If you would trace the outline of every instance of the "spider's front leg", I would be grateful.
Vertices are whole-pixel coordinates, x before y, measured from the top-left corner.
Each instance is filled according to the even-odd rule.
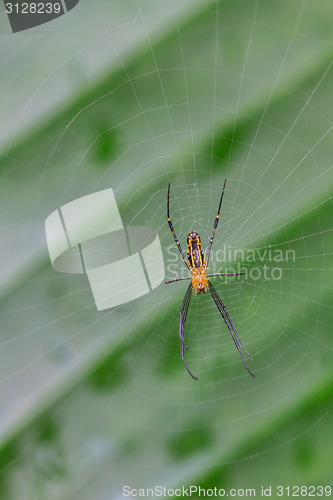
[[[181,358],[189,374],[193,379],[198,380],[198,378],[193,375],[189,369],[186,363],[184,356],[184,349],[189,349],[184,343],[184,332],[187,315],[190,301],[192,294],[192,282],[188,287],[180,311],[179,337],[181,342]]]

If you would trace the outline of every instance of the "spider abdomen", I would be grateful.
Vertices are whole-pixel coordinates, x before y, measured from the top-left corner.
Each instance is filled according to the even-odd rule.
[[[203,253],[200,237],[196,231],[190,231],[187,236],[187,251],[188,263],[190,268],[200,268],[205,266],[204,254]]]

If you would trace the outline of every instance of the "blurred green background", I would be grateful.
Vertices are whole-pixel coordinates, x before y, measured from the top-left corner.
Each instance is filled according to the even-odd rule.
[[[333,5],[331,0],[306,1],[240,0],[154,0],[81,2],[70,13],[38,28],[13,35],[1,6],[1,121],[0,125],[1,171],[1,333],[0,366],[1,498],[20,500],[107,500],[123,498],[122,488],[175,487],[197,485],[203,488],[257,488],[272,486],[272,498],[276,498],[276,485],[332,485],[333,341],[332,131],[333,123]],[[184,273],[184,266],[173,249],[173,240],[166,221],[167,184],[171,181],[171,213],[176,232],[184,248],[187,231],[197,229],[205,247],[212,229],[224,178],[228,178],[220,225],[215,237],[214,249],[256,249],[256,261],[245,264],[249,269],[282,268],[280,280],[264,277],[214,282],[253,360],[248,363],[256,378],[250,377],[210,296],[193,297],[185,332],[189,350],[185,356],[198,381],[190,379],[179,357],[178,317],[186,286],[181,283],[159,286],[154,292],[113,310],[97,312],[86,276],[55,273],[50,264],[44,230],[45,218],[63,204],[102,189],[113,188],[124,224],[150,226],[157,230],[163,247],[167,280]],[[268,258],[267,251],[292,251],[295,258],[276,263]],[[218,261],[212,253],[211,270],[216,272],[236,263]]]

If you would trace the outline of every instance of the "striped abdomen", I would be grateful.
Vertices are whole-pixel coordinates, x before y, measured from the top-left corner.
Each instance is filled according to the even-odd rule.
[[[203,252],[200,237],[196,231],[190,231],[187,236],[187,251],[188,263],[191,268],[200,268],[205,265],[204,255]]]

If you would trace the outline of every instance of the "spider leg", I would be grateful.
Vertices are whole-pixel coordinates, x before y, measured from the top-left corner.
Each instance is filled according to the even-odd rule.
[[[193,375],[187,365],[184,356],[184,349],[188,349],[184,342],[184,334],[185,324],[188,312],[190,301],[192,294],[192,282],[188,287],[181,307],[180,313],[179,335],[181,343],[181,358],[189,374],[193,379],[198,380],[198,378]]]
[[[185,349],[189,349],[188,348],[184,343],[184,332],[185,324],[188,312],[190,300],[191,298],[192,290],[191,286],[189,286],[186,292],[180,312],[180,320],[179,331],[179,335],[182,345]]]
[[[228,313],[222,301],[217,292],[209,280],[208,282],[209,286],[209,290],[215,303],[227,326],[230,332],[237,349],[239,352],[243,362],[247,370],[253,378],[255,375],[251,371],[247,365],[242,353],[241,347],[251,360],[253,359],[246,349],[240,339]]]
[[[170,217],[169,203],[170,197],[170,182],[168,186],[167,203],[167,216],[169,227],[173,235],[174,239],[182,258],[188,269],[190,269],[187,261],[183,253],[181,246],[177,237],[174,230]]]
[[[179,278],[175,279],[165,282],[165,284],[169,284],[174,282],[186,280],[190,280],[193,278],[189,277],[185,277],[187,278]]]
[[[222,273],[210,274],[206,275],[207,277],[218,276],[234,276],[245,275],[246,273],[244,272],[242,273]]]
[[[226,179],[225,179],[221,195],[219,205],[217,214],[214,225],[213,231],[210,239],[206,257],[206,268],[208,268],[208,265],[210,253],[212,247],[213,241],[215,234],[216,229],[219,221],[219,217],[222,203],[224,193],[226,184]]]

